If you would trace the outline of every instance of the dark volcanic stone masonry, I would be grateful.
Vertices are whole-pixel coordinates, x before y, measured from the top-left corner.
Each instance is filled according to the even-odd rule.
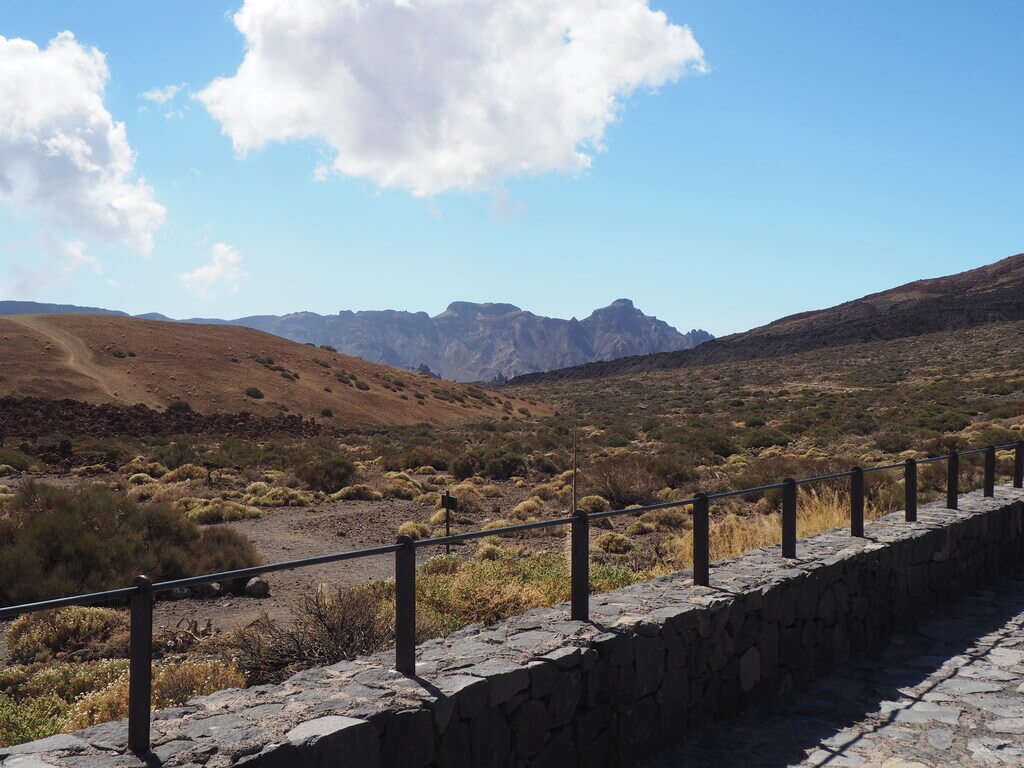
[[[694,588],[684,572],[592,598],[592,623],[569,622],[567,606],[539,610],[491,627],[474,626],[419,647],[416,680],[391,672],[389,653],[302,672],[281,685],[220,692],[156,714],[153,726],[155,754],[145,763],[124,754],[125,723],[112,723],[0,751],[3,768],[24,768],[151,765],[268,768],[283,766],[338,766],[395,768],[533,766],[614,766],[631,764],[687,739],[686,734],[816,679],[836,665],[868,652],[899,630],[907,629],[958,595],[971,593],[1015,569],[1021,560],[1024,491],[999,486],[993,500],[974,493],[962,497],[959,512],[923,504],[917,524],[904,523],[901,512],[868,524],[863,540],[836,530],[799,542],[797,560],[783,561],[778,547],[762,549],[712,567],[712,588]]]
[[[825,676],[757,711],[705,730],[647,764],[645,768],[768,768],[945,768],[973,766],[1024,766],[1024,570],[993,587],[966,596],[914,629],[894,635],[882,653],[850,661]]]

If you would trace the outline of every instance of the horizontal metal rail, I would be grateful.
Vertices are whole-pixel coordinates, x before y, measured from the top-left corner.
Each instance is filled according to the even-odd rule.
[[[747,495],[762,492],[781,489],[785,488],[785,483],[776,483],[772,484],[767,484],[750,488],[731,491],[716,492],[708,495],[709,499],[713,500],[717,500]]]
[[[380,555],[394,553],[402,547],[398,544],[393,544],[361,549],[263,565],[199,576],[160,582],[153,585],[153,592],[161,593],[176,589],[227,581],[234,581],[264,574]]]
[[[31,613],[74,606],[93,605],[129,600],[131,609],[129,704],[129,749],[140,756],[150,752],[150,709],[152,662],[152,609],[156,595],[176,589],[244,579],[265,574],[363,558],[391,554],[395,555],[395,600],[396,670],[408,675],[415,675],[416,570],[415,555],[416,549],[455,544],[491,536],[509,536],[535,530],[570,526],[571,618],[585,622],[589,615],[589,528],[591,521],[689,506],[693,507],[693,582],[699,586],[709,586],[710,544],[709,506],[710,502],[778,490],[782,491],[782,557],[797,558],[796,537],[799,490],[801,486],[850,478],[851,536],[863,536],[865,496],[864,474],[903,469],[906,522],[917,521],[918,465],[947,462],[947,508],[956,509],[959,496],[960,458],[985,455],[984,495],[994,496],[997,451],[1014,449],[1013,487],[1024,488],[1024,440],[1012,443],[962,451],[927,458],[849,470],[728,491],[700,493],[692,497],[648,505],[590,513],[574,510],[571,516],[451,534],[449,512],[457,508],[457,499],[446,495],[446,535],[416,540],[401,535],[396,543],[153,583],[141,575],[128,587],[0,608],[0,621]]]
[[[600,512],[588,513],[589,519],[602,519],[631,514],[641,514],[648,512],[691,505],[695,502],[693,497],[685,499],[669,501],[640,507],[624,508],[604,511]]]
[[[25,614],[69,607],[95,605],[129,598],[139,590],[134,586],[105,591],[65,597],[26,604],[18,605],[0,609],[0,620],[9,620]]]
[[[794,482],[798,485],[803,485],[834,480],[852,476],[853,470],[845,471],[799,479],[795,479]]]
[[[558,519],[540,520],[490,529],[483,529],[440,537],[414,540],[413,545],[416,548],[439,545],[454,544],[495,535],[510,535],[532,530],[570,525],[574,522],[574,517],[567,517]]]

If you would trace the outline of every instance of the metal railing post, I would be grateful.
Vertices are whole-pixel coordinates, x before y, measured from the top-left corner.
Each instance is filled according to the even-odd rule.
[[[709,538],[709,500],[706,493],[701,492],[695,495],[693,510],[693,584],[700,586],[709,586],[710,545]]]
[[[130,628],[128,718],[128,746],[130,751],[138,756],[150,753],[150,723],[152,688],[152,636],[154,592],[152,583],[144,574],[134,578],[133,585],[138,590],[130,597]]]
[[[413,539],[407,536],[399,536],[397,542],[401,547],[395,554],[395,669],[406,676],[415,676],[416,622],[416,572],[415,545]]]
[[[571,579],[571,619],[579,621],[589,621],[589,567],[590,563],[589,542],[589,519],[587,513],[581,510],[575,510],[573,516],[571,527],[571,548],[570,557]]]
[[[783,482],[782,537],[782,557],[792,559],[796,558],[797,501],[797,484],[793,478],[786,478]]]
[[[954,510],[958,508],[959,485],[960,461],[960,456],[959,452],[954,450],[949,454],[947,469],[947,508]]]
[[[994,446],[990,446],[985,450],[984,477],[984,490],[983,492],[985,497],[994,497],[994,493],[996,469],[996,450]]]
[[[851,471],[851,535],[855,537],[864,537],[864,517],[865,507],[864,484],[864,470],[860,467],[854,467]]]
[[[1024,440],[1017,442],[1015,448],[1015,462],[1013,487],[1020,488],[1024,487]]]
[[[908,458],[905,463],[905,520],[909,522],[917,521],[918,488],[917,475],[917,462],[912,458]]]

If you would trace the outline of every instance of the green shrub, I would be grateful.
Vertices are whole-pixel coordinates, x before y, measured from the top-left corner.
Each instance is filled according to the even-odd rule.
[[[65,703],[55,695],[50,695],[18,702],[4,694],[0,694],[0,747],[23,743],[46,737],[60,731],[66,707]]]
[[[253,399],[263,399],[265,396],[263,392],[255,386],[251,386],[245,389],[245,395]]]
[[[642,520],[638,520],[628,525],[626,529],[626,534],[630,536],[636,536],[650,533],[656,530],[653,524]]]
[[[167,484],[188,481],[204,481],[209,479],[209,471],[203,467],[188,463],[179,466],[165,474],[161,478],[161,482]]]
[[[525,468],[525,464],[523,460],[519,455],[509,452],[504,453],[488,458],[484,466],[484,473],[493,479],[498,480],[507,480],[514,475],[521,474]]]
[[[334,456],[321,461],[311,463],[301,466],[296,472],[296,476],[314,490],[329,493],[334,493],[349,485],[355,473],[355,467],[352,462],[342,457]]]
[[[676,531],[681,528],[692,526],[692,515],[683,507],[670,507],[649,511],[641,517],[641,521],[656,530],[661,531]]]
[[[761,449],[776,446],[784,446],[789,445],[792,441],[792,437],[776,429],[766,427],[762,427],[751,430],[742,436],[742,443],[746,448],[755,449]]]
[[[181,400],[173,400],[166,408],[166,413],[192,413],[193,411],[192,407],[187,401]]]
[[[594,542],[594,548],[609,554],[627,554],[636,549],[636,545],[626,536],[612,532],[600,535]]]
[[[511,514],[514,519],[524,521],[541,513],[544,505],[543,500],[536,496],[531,496],[514,507]]]
[[[463,453],[456,457],[452,462],[450,467],[452,475],[458,480],[463,480],[473,476],[476,473],[477,463],[476,457],[467,453]]]
[[[541,474],[550,475],[558,474],[562,469],[550,456],[540,456],[534,458],[532,462],[532,466],[535,471]]]
[[[594,495],[584,497],[578,501],[577,506],[578,509],[588,513],[593,513],[609,511],[612,508],[610,502],[602,497]]]
[[[29,456],[21,451],[11,448],[6,448],[0,447],[0,465],[7,465],[21,472],[28,471],[31,467],[33,463],[33,459]]]
[[[128,669],[128,659],[116,658],[90,661],[56,662],[8,666],[0,669],[0,693],[21,701],[53,694],[67,703],[72,703],[80,696],[105,687],[125,674]]]
[[[0,604],[11,604],[126,586],[138,573],[145,573],[155,580],[173,579],[218,570],[251,566],[260,562],[250,542],[228,529],[202,529],[179,511],[161,504],[139,505],[127,496],[96,488],[79,489],[61,488],[39,483],[27,483],[20,487],[0,519]]]
[[[152,452],[151,458],[153,463],[161,465],[165,468],[172,470],[191,463],[195,460],[195,453],[190,443],[178,441],[172,441],[165,445],[159,446]]]

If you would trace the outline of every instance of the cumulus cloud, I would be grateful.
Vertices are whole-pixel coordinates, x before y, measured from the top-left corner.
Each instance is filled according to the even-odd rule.
[[[139,98],[151,103],[160,111],[167,120],[177,119],[183,117],[187,108],[187,102],[183,107],[179,103],[178,96],[187,94],[187,83],[179,83],[151,89],[139,94]],[[147,111],[146,107],[141,107],[140,111]]]
[[[369,179],[382,187],[401,187],[421,196],[452,189],[494,189],[505,176],[588,169],[594,152],[602,150],[606,127],[618,117],[623,100],[638,89],[654,89],[688,71],[705,71],[704,55],[691,31],[650,8],[646,0],[408,0],[246,0],[233,19],[246,41],[246,53],[235,75],[217,79],[197,94],[241,154],[277,141],[310,140],[326,142],[334,156],[316,174],[321,179],[328,172]]]
[[[224,288],[228,293],[235,293],[240,283],[247,275],[242,268],[242,255],[235,247],[224,243],[215,243],[212,247],[209,262],[191,271],[183,273],[179,277],[185,289],[203,299],[211,299],[220,288]]]
[[[180,84],[173,84],[148,90],[139,95],[142,99],[159,104],[164,104],[173,100],[186,86],[185,82]]]
[[[154,231],[164,223],[166,212],[144,180],[134,178],[134,155],[128,142],[124,123],[115,121],[102,101],[109,72],[102,52],[80,44],[71,32],[62,32],[43,50],[29,40],[0,38],[0,200],[12,205],[19,213],[97,235],[110,242],[121,243],[143,254],[152,251]]]

